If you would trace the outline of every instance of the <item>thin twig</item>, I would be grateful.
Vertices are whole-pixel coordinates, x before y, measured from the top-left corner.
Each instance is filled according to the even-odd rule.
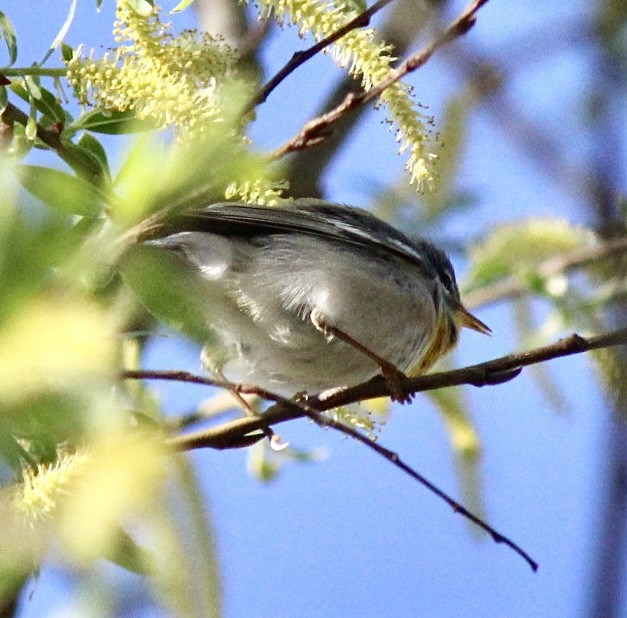
[[[61,131],[51,130],[44,128],[38,124],[36,130],[37,138],[52,150],[56,152],[59,157],[75,170],[80,171],[81,176],[97,186],[101,186],[101,170],[90,164],[89,160],[68,148],[63,141]],[[27,114],[11,103],[8,103],[1,115],[2,122],[10,126],[16,123],[26,126],[29,118]]]
[[[495,542],[509,547],[523,558],[535,573],[538,569],[538,563],[532,559],[530,555],[510,539],[497,531],[491,526],[468,510],[462,505],[404,462],[396,453],[371,440],[352,427],[345,425],[318,412],[310,409],[305,409],[306,415],[320,426],[331,428],[351,437],[375,451],[422,485],[449,505],[455,513],[458,513],[488,533]]]
[[[290,60],[265,84],[260,89],[253,99],[245,109],[245,114],[258,105],[264,103],[267,99],[270,93],[287,77],[299,67],[311,58],[341,38],[354,29],[366,27],[368,26],[373,15],[392,2],[394,0],[379,0],[368,9],[348,22],[333,33],[309,48],[305,50],[295,52]]]
[[[360,442],[386,459],[438,497],[451,507],[455,513],[458,513],[488,533],[495,542],[509,547],[526,561],[534,572],[538,570],[538,563],[516,543],[496,530],[489,524],[471,512],[465,507],[403,461],[398,454],[369,439],[354,428],[325,416],[319,411],[309,406],[307,400],[293,401],[263,390],[245,387],[239,392],[259,391],[255,394],[263,393],[264,397],[285,406],[296,414],[307,417],[320,426],[331,428]],[[229,440],[222,445],[242,447],[249,446],[265,436],[265,433],[255,433],[237,437],[235,442]],[[188,450],[205,446],[204,444],[190,440],[185,440],[183,447],[181,438],[173,438],[167,441],[168,445],[178,450]],[[252,419],[260,423],[258,430],[267,432],[269,428],[264,415],[247,416],[237,420]],[[196,376],[179,371],[179,378],[186,377],[185,381],[196,383],[203,382]],[[126,372],[125,377],[134,379],[140,372]],[[174,379],[174,373],[161,376],[170,379]],[[152,378],[163,373],[161,372],[152,372]]]
[[[440,47],[465,34],[473,27],[476,21],[476,12],[489,0],[473,0],[446,30],[420,51],[410,56],[397,68],[391,71],[387,77],[368,90],[359,94],[349,93],[340,104],[328,112],[306,123],[299,133],[273,152],[270,158],[277,159],[291,152],[297,151],[320,142],[329,131],[331,126],[351,110],[366,104],[378,97],[388,88],[408,74],[423,66]]]

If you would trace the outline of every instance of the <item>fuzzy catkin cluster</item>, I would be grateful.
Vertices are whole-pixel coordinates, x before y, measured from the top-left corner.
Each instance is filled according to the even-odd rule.
[[[432,168],[436,155],[430,151],[432,145],[428,125],[432,120],[420,112],[406,84],[396,82],[381,94],[380,100],[387,108],[390,120],[396,128],[396,139],[400,146],[400,153],[409,152],[406,168],[410,174],[410,182],[420,189],[431,185],[433,177]],[[350,32],[333,44],[329,50],[334,60],[360,81],[365,90],[369,90],[390,74],[394,60],[391,46],[375,40],[375,31],[371,29],[357,29]],[[281,24],[288,21],[298,27],[301,36],[311,33],[317,42],[332,34],[357,15],[355,11],[344,7],[342,3],[313,0],[258,0],[257,3],[264,17],[272,16]]]
[[[219,38],[187,30],[175,38],[170,32],[170,25],[162,23],[159,18],[159,7],[155,7],[152,16],[146,18],[136,13],[123,2],[119,2],[114,33],[115,39],[120,45],[100,59],[82,56],[80,48],[68,65],[67,78],[74,87],[79,100],[106,110],[134,110],[139,119],[151,119],[159,128],[173,128],[179,138],[191,138],[211,122],[220,122],[223,118],[222,100],[221,95],[225,84],[232,81],[237,54]]]
[[[41,464],[34,468],[27,468],[24,472],[22,489],[15,497],[16,509],[22,513],[27,521],[37,521],[49,516],[56,510],[60,498],[64,497],[83,474],[89,458],[86,452],[65,453],[55,462],[48,464]]]

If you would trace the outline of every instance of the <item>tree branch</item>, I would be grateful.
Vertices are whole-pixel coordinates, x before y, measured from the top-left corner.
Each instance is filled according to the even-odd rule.
[[[254,387],[239,387],[239,392],[252,393],[274,400],[301,416],[306,416],[320,426],[333,429],[360,442],[386,459],[449,505],[452,509],[489,534],[495,543],[506,545],[523,558],[534,572],[538,570],[538,563],[517,544],[467,509],[461,504],[403,461],[398,454],[373,441],[354,428],[326,416],[319,411],[309,406],[306,400],[292,401]],[[142,372],[126,371],[123,377],[130,378],[141,377],[142,374],[165,379],[178,379],[193,383],[213,383],[212,385],[222,385],[220,381],[207,380],[186,372]],[[231,437],[227,438],[228,447],[238,446],[239,447],[250,446],[267,434],[261,433],[235,436],[236,442],[231,442]],[[176,438],[168,441],[169,445],[181,451]],[[265,415],[259,415],[252,418],[264,422]],[[268,429],[267,425],[261,424],[259,430]],[[248,416],[238,420],[243,421],[251,418]],[[238,425],[236,421],[228,424],[232,426]],[[188,450],[189,444],[182,450]],[[227,446],[226,441],[222,447]]]
[[[323,197],[323,192],[319,182],[325,171],[351,133],[357,126],[362,116],[368,108],[363,106],[346,115],[334,125],[332,134],[326,136],[324,142],[315,148],[308,148],[293,153],[289,160],[285,176],[289,183],[291,197]],[[395,53],[399,57],[406,57],[409,48],[418,35],[428,29],[435,19],[435,15],[444,10],[445,3],[429,1],[418,3],[414,0],[396,0],[393,10],[389,11],[385,20],[377,29],[380,39],[392,45]],[[359,92],[361,88],[358,82],[346,73],[320,105],[314,117],[322,114],[338,105],[349,92]]]
[[[498,384],[511,380],[521,373],[523,367],[571,355],[627,343],[627,327],[607,333],[587,338],[574,334],[552,344],[456,370],[425,375],[406,379],[403,386],[410,394],[466,384],[479,387]],[[167,380],[192,383],[224,388],[245,394],[255,394],[265,399],[276,403],[257,417],[244,417],[214,427],[172,438],[169,444],[183,451],[200,448],[231,448],[236,441],[251,433],[273,425],[306,416],[301,404],[251,385],[236,384],[179,371],[159,371],[141,370],[121,372],[121,379]],[[319,412],[377,397],[390,396],[385,379],[378,376],[366,382],[340,391],[326,397],[312,397],[306,400],[307,407]]]
[[[258,105],[264,103],[272,91],[287,77],[299,67],[311,58],[341,38],[354,29],[361,28],[368,26],[373,15],[392,2],[394,0],[379,0],[368,9],[351,20],[341,27],[335,32],[304,51],[299,51],[295,52],[290,60],[264,85],[261,88],[250,103],[246,108],[245,114]]]
[[[465,34],[473,27],[476,21],[476,12],[489,0],[473,0],[466,8],[444,32],[421,50],[407,58],[397,69],[391,71],[388,76],[369,90],[359,94],[349,93],[340,104],[328,112],[306,123],[299,133],[271,154],[271,159],[277,159],[287,154],[316,144],[323,140],[332,125],[350,111],[368,103],[378,97],[388,88],[408,74],[423,66],[440,47]]]
[[[240,385],[177,371],[143,371],[126,371],[120,376],[124,379],[151,379],[179,381],[225,388],[241,393],[257,395],[276,403],[260,415],[243,417],[216,427],[172,438],[166,441],[171,448],[184,451],[208,447],[221,449],[248,446],[263,438],[271,425],[301,417],[308,417],[319,425],[331,428],[355,439],[385,458],[448,504],[451,508],[488,533],[496,543],[505,544],[522,557],[535,572],[539,565],[519,546],[510,539],[497,531],[400,459],[398,454],[369,439],[357,430],[322,414],[326,410],[373,397],[388,395],[387,382],[379,377],[327,397],[321,396],[308,399],[290,400],[254,386]],[[627,327],[593,337],[585,338],[575,334],[546,346],[518,354],[514,354],[462,369],[407,379],[404,386],[412,393],[461,384],[480,386],[497,384],[510,380],[519,375],[523,367],[553,359],[593,350],[627,343]]]
[[[504,544],[509,547],[526,561],[535,573],[538,569],[538,563],[532,559],[530,555],[510,539],[498,532],[491,526],[468,510],[460,503],[452,498],[438,487],[403,461],[397,453],[386,448],[379,443],[372,440],[355,429],[309,408],[305,408],[306,415],[320,426],[331,428],[353,438],[385,458],[406,474],[421,484],[451,507],[455,513],[459,514],[489,534],[495,543]]]
[[[101,182],[101,171],[90,164],[88,159],[67,147],[63,141],[61,131],[45,129],[38,124],[36,134],[38,139],[52,150],[75,171],[80,171],[83,177],[96,186],[100,186]],[[2,123],[11,126],[16,123],[26,126],[28,121],[28,115],[11,103],[7,103],[7,105],[0,116]]]

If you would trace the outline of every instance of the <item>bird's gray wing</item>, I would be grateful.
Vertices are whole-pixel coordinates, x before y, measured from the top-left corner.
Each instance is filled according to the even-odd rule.
[[[388,252],[412,262],[423,270],[430,270],[430,265],[425,258],[425,252],[433,248],[427,241],[413,241],[391,226],[361,209],[309,199],[275,207],[254,206],[235,202],[216,203],[202,209],[185,211],[168,223],[161,235],[183,232],[205,232],[230,237],[251,237],[269,234],[282,234],[297,233],[316,236],[330,240],[334,240],[360,247],[370,252],[379,251]]]

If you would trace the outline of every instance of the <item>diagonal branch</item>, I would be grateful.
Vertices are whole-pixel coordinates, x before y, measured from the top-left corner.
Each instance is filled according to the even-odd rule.
[[[534,572],[538,570],[538,564],[530,555],[511,539],[499,532],[489,524],[469,510],[403,461],[398,454],[369,439],[354,428],[326,416],[319,411],[309,406],[306,400],[295,401],[286,399],[264,390],[247,387],[240,392],[253,393],[284,405],[301,415],[309,418],[321,427],[331,428],[360,442],[386,459],[410,477],[421,484],[452,508],[454,512],[459,514],[489,534],[495,543],[506,545],[525,560]],[[230,446],[250,446],[266,435],[261,433],[239,437],[237,443]],[[203,383],[197,376],[178,371],[179,377],[194,383]],[[189,445],[184,449],[180,449],[179,444],[175,438],[168,441],[169,446],[179,450],[187,450]],[[125,377],[132,378],[143,372],[126,372]],[[168,380],[175,377],[174,372],[167,375]],[[263,415],[252,417],[262,421]],[[155,376],[165,372],[153,372]]]
[[[304,408],[306,415],[320,426],[331,428],[351,437],[358,441],[385,458],[406,474],[421,484],[451,507],[455,513],[458,513],[489,534],[495,543],[504,544],[509,547],[526,561],[535,573],[538,569],[538,563],[532,559],[530,555],[512,540],[498,532],[491,526],[463,506],[422,475],[405,463],[398,454],[384,447],[380,443],[376,442],[365,436],[357,430],[309,408]]]
[[[74,170],[80,172],[83,177],[96,186],[100,186],[101,182],[101,170],[90,163],[89,159],[68,147],[67,143],[63,140],[61,131],[47,129],[38,124],[36,130],[37,138],[53,151]],[[29,118],[27,114],[11,103],[8,103],[0,115],[0,123],[11,126],[15,123],[26,126]]]
[[[366,27],[368,26],[373,15],[392,2],[394,0],[379,0],[365,11],[361,13],[334,32],[306,50],[294,53],[292,57],[259,91],[249,105],[245,108],[245,114],[258,105],[264,103],[272,91],[287,77],[299,67],[311,58],[341,38],[354,29]]]
[[[185,372],[167,371],[126,371],[120,376],[124,379],[152,379],[180,381],[226,388],[241,393],[255,394],[276,403],[263,414],[237,419],[216,427],[168,439],[168,446],[183,451],[207,447],[221,449],[248,446],[263,438],[271,425],[301,417],[308,417],[319,425],[331,428],[355,439],[385,458],[448,504],[451,508],[488,533],[496,543],[505,544],[522,557],[535,572],[539,565],[517,544],[497,531],[408,465],[394,452],[371,440],[355,429],[321,414],[325,410],[369,398],[388,394],[386,381],[379,377],[327,397],[317,397],[309,399],[290,400],[254,386],[239,385],[220,380],[206,378]],[[514,354],[459,370],[407,379],[405,387],[411,393],[460,384],[480,386],[497,384],[510,380],[520,374],[522,367],[557,358],[601,348],[627,343],[627,327],[593,337],[585,338],[575,334],[550,345],[518,354]]]
[[[349,93],[340,104],[328,112],[306,123],[299,133],[272,153],[271,157],[276,160],[287,154],[316,144],[323,140],[330,130],[331,126],[337,122],[347,113],[376,99],[388,88],[410,73],[424,65],[439,48],[467,33],[476,24],[476,13],[489,0],[473,0],[446,30],[420,51],[410,56],[397,68],[389,73],[387,77],[368,90],[359,94]]]

